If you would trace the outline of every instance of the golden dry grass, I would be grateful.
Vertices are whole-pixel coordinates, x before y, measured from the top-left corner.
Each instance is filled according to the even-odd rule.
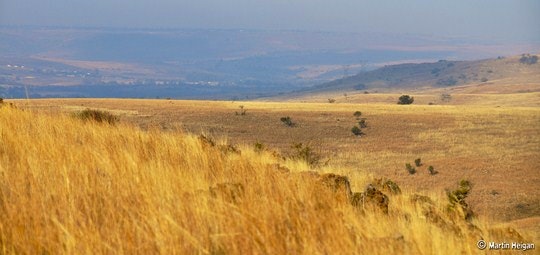
[[[217,139],[223,139],[235,144],[245,144],[249,146],[259,142],[286,155],[290,153],[293,142],[308,144],[334,167],[345,167],[347,174],[361,171],[390,178],[412,190],[442,193],[463,178],[471,179],[475,186],[470,199],[475,211],[495,221],[507,221],[540,215],[540,193],[534,184],[539,182],[540,155],[540,110],[535,107],[511,107],[419,105],[402,106],[393,104],[374,104],[311,103],[179,101],[175,100],[49,99],[45,100],[31,100],[27,107],[45,112],[70,112],[88,107],[107,110],[121,116],[122,121],[136,124],[144,129],[181,130],[197,134],[204,133]],[[361,110],[368,123],[365,137],[357,138],[351,132],[351,128],[358,122],[351,113]],[[410,176],[405,169],[405,163],[412,163],[417,158],[421,158],[424,164],[416,175]],[[297,126],[289,129],[278,120],[285,116],[290,116]],[[433,165],[439,174],[433,177],[426,172],[429,165]],[[244,105],[248,115],[238,117],[239,105]],[[524,99],[516,96],[515,102]],[[26,105],[25,101],[19,101],[20,105]],[[530,105],[534,100],[524,101]],[[509,103],[513,98],[506,98]]]
[[[63,114],[46,114],[0,107],[0,250],[2,254],[156,254],[396,254],[470,254],[478,252],[475,244],[479,238],[496,241],[502,240],[531,241],[526,234],[519,235],[504,227],[496,228],[486,220],[474,220],[475,227],[459,218],[459,214],[445,213],[445,200],[432,191],[433,205],[411,203],[412,191],[390,198],[390,211],[387,216],[376,210],[362,213],[347,203],[341,203],[333,192],[323,187],[314,179],[295,173],[309,168],[305,163],[277,158],[267,152],[259,153],[240,145],[241,153],[227,152],[203,142],[195,136],[176,131],[165,132],[152,128],[146,132],[127,124],[112,126],[82,121]],[[364,170],[328,166],[317,171],[348,173],[354,190],[359,191],[372,179]],[[232,198],[225,193],[215,196],[209,191],[221,183],[241,184],[244,189],[237,198]],[[199,110],[217,107],[208,103],[185,102],[186,106],[194,103]],[[275,164],[286,165],[292,173],[277,172]],[[408,110],[382,108],[375,112],[391,111],[398,115]],[[253,103],[248,110],[267,106]],[[446,138],[435,135],[435,140],[444,142]],[[313,110],[323,106],[311,105],[306,107]],[[471,128],[463,122],[461,128]],[[103,107],[106,100],[98,103]]]

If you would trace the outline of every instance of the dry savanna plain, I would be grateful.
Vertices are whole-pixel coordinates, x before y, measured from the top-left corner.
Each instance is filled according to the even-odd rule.
[[[477,240],[540,244],[540,107],[540,92],[509,94],[457,94],[441,99],[438,93],[416,95],[413,105],[396,105],[399,94],[364,94],[334,95],[335,101],[329,104],[328,95],[280,101],[214,101],[89,99],[6,100],[0,110],[0,254],[112,253],[122,254],[471,254],[512,251],[482,251],[477,248]],[[118,117],[119,121],[113,125],[81,120],[73,115],[86,109],[106,111]],[[363,134],[357,136],[350,130],[357,125]],[[415,171],[414,175],[406,167],[407,162]]]

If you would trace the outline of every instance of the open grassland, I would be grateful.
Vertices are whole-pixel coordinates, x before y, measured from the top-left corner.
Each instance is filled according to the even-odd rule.
[[[461,106],[465,105],[472,106],[513,107],[540,107],[540,92],[531,92],[504,94],[468,93],[462,93],[462,91],[478,87],[476,86],[461,86],[446,90],[444,89],[430,89],[404,90],[400,93],[379,93],[365,94],[361,91],[349,92],[348,93],[338,92],[315,94],[307,94],[300,97],[292,96],[283,96],[278,99],[286,102],[293,102],[328,103],[330,98],[336,101],[334,103],[357,104],[396,104],[397,100],[401,95],[405,94],[413,96],[415,105],[448,105]],[[443,94],[450,95],[447,98],[443,98]]]
[[[337,161],[344,165],[349,156],[359,163],[356,167],[324,166],[316,169],[317,173],[304,171],[312,169],[304,162],[277,157],[270,151],[257,152],[246,146],[232,147],[178,131],[165,132],[154,127],[144,131],[130,124],[109,125],[83,121],[66,114],[46,114],[0,106],[0,250],[2,254],[94,254],[98,253],[139,254],[387,254],[477,254],[476,242],[482,237],[486,240],[528,242],[538,240],[524,232],[518,233],[506,225],[495,225],[483,218],[465,220],[462,207],[449,211],[446,198],[433,192],[423,192],[432,198],[418,196],[414,190],[405,188],[401,195],[389,195],[388,212],[368,204],[350,204],[350,194],[335,182],[321,182],[324,172],[347,173],[353,191],[363,191],[367,183],[375,183],[368,169],[391,168],[394,160],[404,155],[417,156],[408,144],[400,155],[392,145],[383,151],[380,146],[368,151],[363,143],[373,144],[371,138],[335,137],[333,144],[322,134],[321,145],[339,145],[345,139],[354,139],[360,153],[348,152]],[[411,115],[410,109],[380,107],[368,108],[374,115],[368,115],[374,129],[383,119],[377,120],[378,115],[403,115],[417,122],[423,119],[424,110],[417,109],[418,115]],[[322,105],[289,105],[296,110],[282,108],[277,104],[271,106],[274,111],[293,113],[307,109],[314,114],[339,114],[343,108],[328,109]],[[209,109],[226,109],[225,103],[174,102],[183,105],[170,112],[182,112],[193,106],[208,118]],[[431,180],[447,179],[456,188],[455,177],[469,177],[481,187],[482,180],[474,179],[475,174],[456,174],[440,166],[440,175]],[[452,121],[468,132],[478,127],[467,122],[468,114],[462,114]],[[247,116],[269,112],[267,104],[253,103],[245,106],[252,110]],[[464,144],[447,149],[451,155],[464,153],[463,157],[474,157]],[[439,127],[431,139],[436,144],[449,142],[442,134],[446,127]],[[434,151],[424,158],[436,165],[443,159],[442,152]],[[426,133],[406,135],[405,144],[425,139]],[[411,178],[421,187],[430,183],[425,173]],[[98,100],[93,102],[103,107],[110,107],[110,103],[126,106],[128,102]],[[160,102],[129,101],[133,104],[160,106]],[[492,184],[504,195],[505,180],[499,179],[500,184]],[[414,131],[416,125],[403,125],[399,130],[406,132]],[[489,112],[488,116],[502,116],[503,112]],[[297,133],[301,126],[286,131]],[[523,149],[509,144],[513,151]],[[533,112],[521,112],[531,118]],[[477,187],[473,187],[473,194],[478,193]],[[456,110],[445,109],[450,114]],[[539,197],[531,192],[530,197]]]
[[[71,99],[67,100],[45,100],[17,101],[18,106],[55,114],[94,108],[106,110],[118,115],[122,122],[132,123],[144,129],[157,129],[169,131],[186,131],[197,134],[203,133],[218,140],[225,140],[233,144],[243,144],[249,147],[258,142],[271,150],[276,150],[284,156],[292,155],[291,145],[295,143],[307,144],[322,157],[321,162],[340,169],[342,173],[350,175],[359,172],[390,178],[410,190],[440,194],[453,187],[461,179],[470,179],[474,186],[469,200],[473,210],[495,222],[529,219],[536,219],[526,226],[540,232],[540,224],[537,218],[540,214],[540,192],[537,187],[540,182],[540,109],[536,107],[504,107],[441,105],[403,105],[372,103],[365,104],[327,103],[224,102],[160,100],[122,100]],[[360,110],[367,123],[363,136],[355,138],[350,129],[359,122],[352,114]],[[415,158],[422,158],[423,166],[417,168],[418,173],[410,176],[405,167],[406,162],[414,165]],[[281,122],[280,118],[290,116],[296,126],[288,127]],[[532,92],[526,104],[535,104],[537,95]],[[439,174],[430,175],[427,169],[431,165]],[[237,115],[241,104],[246,111],[246,115]],[[514,101],[523,99],[517,96]]]

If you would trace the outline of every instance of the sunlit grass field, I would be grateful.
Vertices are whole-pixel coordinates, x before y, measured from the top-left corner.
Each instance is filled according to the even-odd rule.
[[[110,100],[79,99],[16,101],[18,108],[0,107],[0,247],[3,253],[62,253],[269,254],[388,254],[397,253],[420,254],[473,254],[479,252],[476,244],[479,239],[492,240],[538,241],[533,231],[538,228],[538,171],[540,164],[539,110],[534,107],[508,107],[359,104],[178,101],[174,100]],[[388,215],[376,209],[360,209],[341,199],[341,195],[321,184],[320,179],[300,172],[334,173],[348,176],[353,192],[363,192],[366,185],[381,177],[391,178],[402,187],[403,195],[389,195]],[[467,201],[478,217],[470,221],[465,221],[459,211],[449,211],[445,190],[455,189],[461,179],[470,180],[473,186]],[[108,125],[81,121],[70,114],[88,108],[106,110],[120,117],[120,124]],[[323,159],[321,166],[311,166],[290,156],[292,143],[306,143]],[[357,124],[354,111],[361,111],[367,123],[364,136],[355,137],[350,128]],[[423,164],[415,175],[409,175],[404,165],[421,157]],[[288,115],[297,124],[290,128],[279,121]],[[433,202],[417,202],[415,194],[428,195]],[[519,219],[530,228],[501,223]],[[217,142],[214,146],[197,136],[201,133]],[[269,149],[258,152],[253,149],[256,141]],[[431,175],[426,171],[430,164],[439,174]],[[222,145],[235,144],[239,153]],[[238,115],[241,104],[246,111],[246,115]],[[223,191],[224,186],[242,188]],[[519,234],[506,226],[518,228]]]

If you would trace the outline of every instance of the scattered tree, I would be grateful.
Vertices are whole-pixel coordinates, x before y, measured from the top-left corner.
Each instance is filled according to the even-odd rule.
[[[329,101],[327,102],[331,103],[335,103],[337,101],[335,99],[331,98],[327,100]]]
[[[534,55],[526,54],[522,54],[522,57],[520,59],[520,63],[525,64],[530,64],[528,65],[536,64],[538,61],[538,56]]]
[[[414,97],[412,97],[408,95],[404,95],[400,96],[398,100],[398,104],[404,105],[411,104],[414,102]]]
[[[359,118],[362,114],[363,113],[359,111],[355,111],[353,114],[353,116],[356,116],[354,117]]]

